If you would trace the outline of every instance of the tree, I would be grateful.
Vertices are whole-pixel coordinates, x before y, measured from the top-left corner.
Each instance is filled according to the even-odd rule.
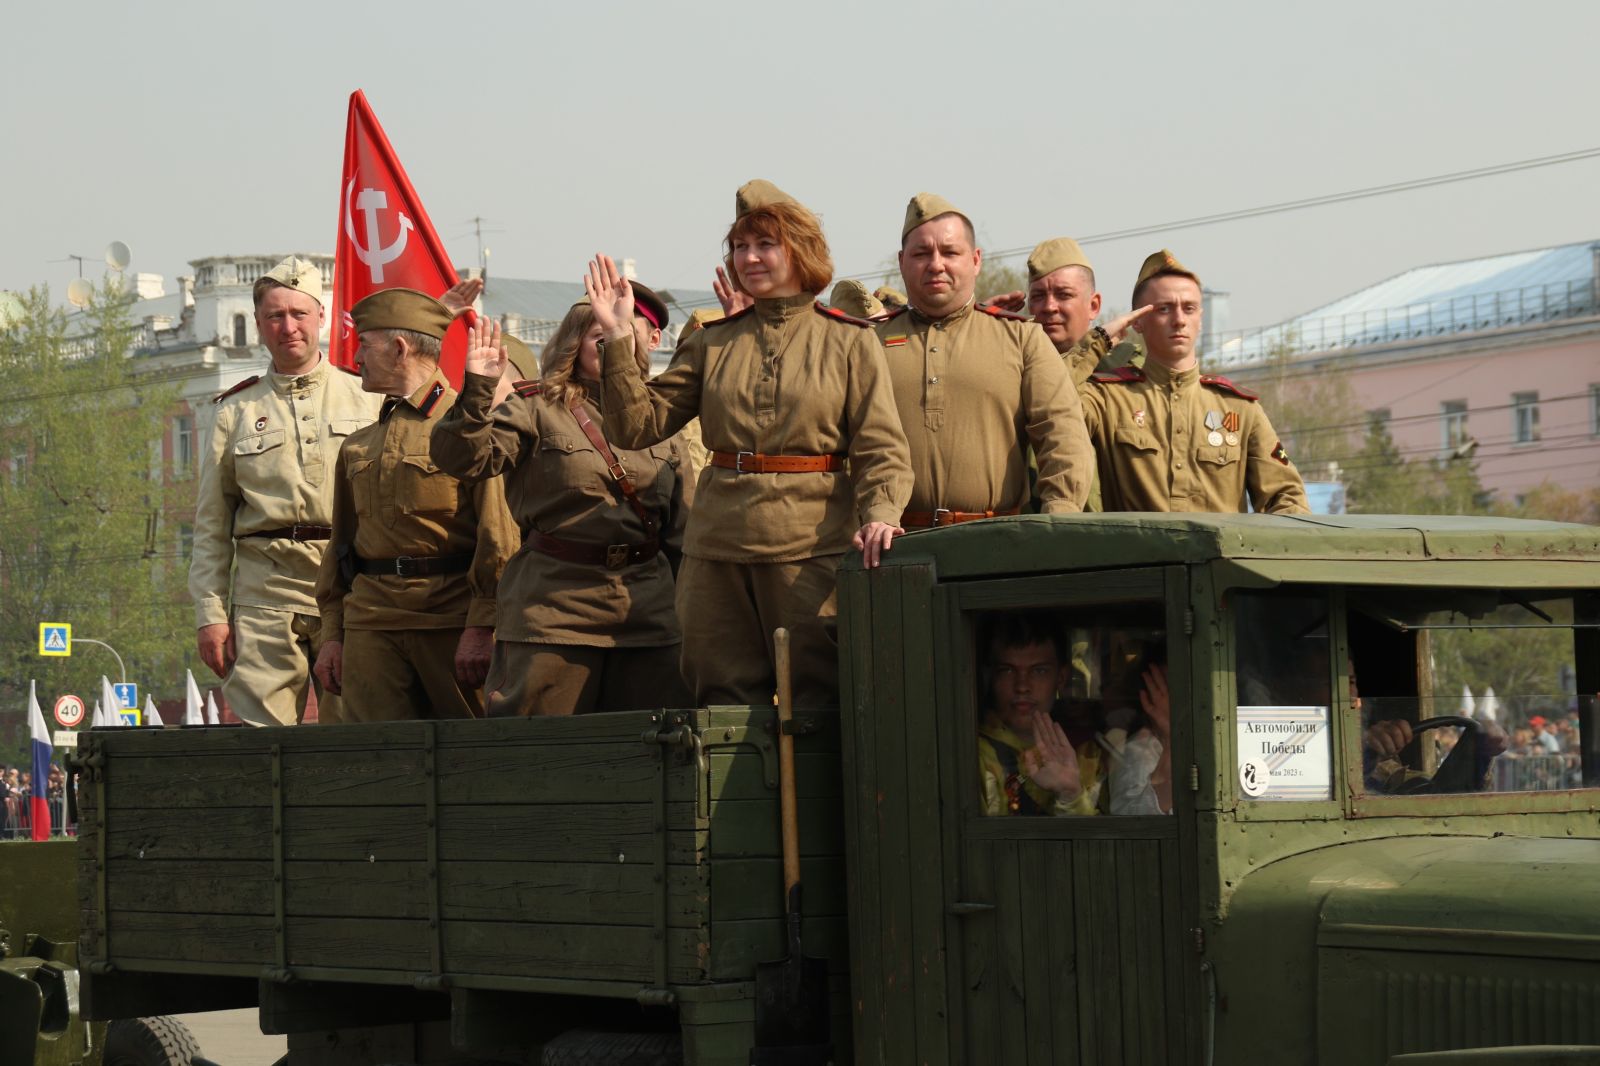
[[[0,387],[7,400],[0,412],[0,661],[9,665],[0,675],[0,717],[14,741],[19,721],[25,744],[24,708],[30,677],[39,680],[40,701],[46,708],[59,692],[77,692],[92,704],[101,674],[117,679],[116,663],[102,650],[86,644],[64,659],[38,656],[38,626],[45,621],[71,622],[75,637],[104,640],[120,652],[132,681],[169,683],[179,675],[189,647],[190,622],[179,552],[161,523],[164,487],[151,451],[162,438],[166,413],[177,396],[172,387],[139,380],[130,354],[135,332],[127,314],[127,293],[109,282],[97,291],[85,314],[83,335],[69,336],[66,315],[50,307],[48,291],[39,287],[27,294],[20,319],[0,333]]]
[[[976,279],[975,298],[980,302],[999,294],[1027,290],[1027,278],[1024,272],[1014,267],[1004,265],[995,260],[985,260]]]

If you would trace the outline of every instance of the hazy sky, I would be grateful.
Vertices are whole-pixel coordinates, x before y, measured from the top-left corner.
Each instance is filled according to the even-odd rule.
[[[769,177],[821,214],[841,275],[877,269],[894,254],[906,199],[923,188],[941,193],[971,214],[990,250],[1185,218],[1596,147],[1594,41],[1600,38],[1600,4],[1586,2],[1098,3],[500,3],[81,3],[7,5],[1,78],[5,163],[0,169],[0,289],[49,282],[59,299],[77,269],[68,252],[97,258],[111,239],[129,244],[135,269],[174,277],[203,255],[333,249],[348,93],[363,88],[457,263],[477,259],[469,218],[488,218],[492,275],[575,279],[594,250],[636,258],[640,277],[654,286],[707,288],[739,183]],[[1600,238],[1600,159],[1376,199],[1090,246],[1108,306],[1125,307],[1137,263],[1163,244],[1232,300],[1231,327],[1268,324],[1419,264]]]

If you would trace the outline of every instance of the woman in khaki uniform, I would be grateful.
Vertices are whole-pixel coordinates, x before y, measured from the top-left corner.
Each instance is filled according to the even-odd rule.
[[[642,447],[664,440],[697,415],[711,460],[700,476],[686,537],[676,605],[684,628],[683,671],[697,704],[769,704],[776,686],[771,637],[777,626],[790,630],[796,704],[830,705],[838,700],[834,572],[840,558],[853,544],[872,567],[895,534],[911,488],[909,450],[896,412],[883,351],[869,325],[817,304],[814,297],[831,281],[832,264],[820,227],[809,211],[765,181],[740,188],[725,264],[740,290],[755,300],[752,306],[698,331],[683,343],[670,369],[648,383],[635,360],[629,320],[636,294],[608,257],[597,257],[585,282],[605,337],[603,384],[606,431],[625,446]]]
[[[541,380],[516,382],[504,403],[495,403],[508,358],[496,325],[481,323],[471,331],[462,397],[433,432],[434,463],[467,482],[505,474],[507,500],[522,532],[523,548],[507,564],[499,584],[495,652],[485,690],[488,715],[544,715],[681,706],[688,702],[678,671],[681,636],[674,608],[673,566],[680,544],[685,510],[674,452],[666,443],[639,450],[613,448],[600,432],[599,331],[587,299],[571,308],[545,348]],[[667,322],[665,305],[640,285],[640,312],[633,320],[643,354],[653,348],[652,334]]]

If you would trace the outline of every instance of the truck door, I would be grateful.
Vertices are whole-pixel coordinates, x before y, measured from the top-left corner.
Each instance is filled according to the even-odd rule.
[[[1042,1066],[1184,1063],[1191,1060],[1196,976],[1192,792],[1189,787],[1192,690],[1186,620],[1187,580],[1182,567],[993,582],[950,589],[942,616],[946,649],[939,705],[943,774],[940,792],[946,826],[957,826],[955,875],[947,881],[951,1059]],[[1030,703],[1052,704],[1049,717],[1066,736],[1078,769],[1077,790],[1061,788],[1059,736],[1053,762],[1020,753],[1045,747],[1027,719]],[[1052,664],[1058,667],[1041,702],[1037,695]]]

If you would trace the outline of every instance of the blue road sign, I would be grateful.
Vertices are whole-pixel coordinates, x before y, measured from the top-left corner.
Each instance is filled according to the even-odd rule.
[[[138,687],[136,683],[121,683],[112,685],[117,700],[119,711],[132,710],[138,709]]]

